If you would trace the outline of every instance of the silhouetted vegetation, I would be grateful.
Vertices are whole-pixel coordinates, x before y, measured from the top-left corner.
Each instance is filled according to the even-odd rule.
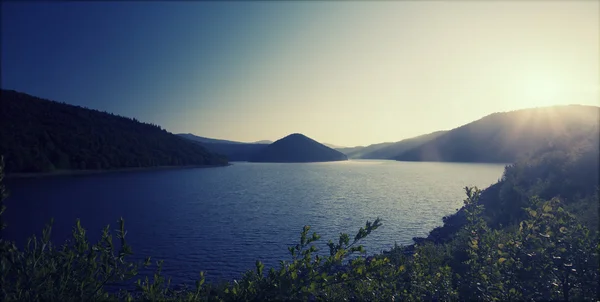
[[[2,89],[0,107],[0,153],[5,156],[7,173],[22,172],[47,172],[57,170],[89,170],[142,167],[197,165],[222,165],[227,163],[227,159],[223,156],[211,153],[202,147],[170,133],[156,125],[140,122],[133,118],[126,118],[112,114],[42,99],[22,93]]]
[[[250,160],[253,162],[314,162],[337,161],[347,160],[347,156],[340,152],[326,146],[301,134],[296,133],[287,136],[277,141],[258,151]]]
[[[87,242],[84,230],[78,221],[73,231],[73,240],[57,248],[49,240],[50,227],[44,231],[41,239],[34,238],[23,251],[6,241],[0,241],[0,293],[3,301],[74,300],[96,301],[119,298],[129,300],[244,301],[318,300],[387,301],[401,300],[451,301],[455,300],[500,301],[542,301],[555,300],[594,301],[600,297],[600,279],[599,262],[600,244],[597,229],[589,229],[594,225],[586,215],[592,212],[597,216],[600,210],[598,196],[598,147],[583,141],[579,144],[555,145],[507,167],[501,181],[482,192],[476,188],[465,188],[466,198],[460,212],[445,220],[444,227],[434,231],[429,239],[423,239],[410,246],[397,246],[384,253],[368,257],[360,241],[380,226],[380,221],[369,222],[352,237],[342,232],[336,241],[328,242],[329,250],[325,255],[319,252],[313,243],[321,238],[307,226],[303,229],[298,244],[289,248],[291,258],[268,271],[257,260],[255,269],[247,272],[236,281],[217,284],[206,283],[202,272],[194,287],[174,288],[161,273],[162,262],[158,262],[154,279],[138,280],[136,291],[109,292],[106,288],[135,279],[139,268],[151,265],[150,259],[142,263],[128,262],[131,249],[127,244],[122,220],[116,234],[118,242],[114,244],[107,226],[100,241],[93,245]]]
[[[447,132],[440,136],[413,149],[397,155],[394,159],[406,161],[480,162],[512,163],[521,158],[526,157],[535,150],[552,146],[566,140],[571,140],[589,137],[598,138],[600,134],[599,127],[600,107],[592,106],[570,105],[519,110],[510,112],[495,113],[473,122]]]
[[[498,228],[514,226],[528,215],[523,208],[528,206],[531,199],[537,196],[545,201],[556,197],[560,199],[564,208],[575,215],[581,223],[593,231],[598,229],[598,200],[599,171],[600,167],[599,158],[600,154],[598,141],[598,137],[590,136],[586,138],[577,138],[563,139],[550,146],[536,150],[529,157],[521,159],[514,164],[506,166],[501,180],[484,191],[481,196],[481,203],[486,207],[483,216],[492,228]],[[445,225],[432,231],[428,239],[437,242],[445,242],[451,240],[455,234],[466,222],[465,214],[460,210],[455,214],[444,218]]]

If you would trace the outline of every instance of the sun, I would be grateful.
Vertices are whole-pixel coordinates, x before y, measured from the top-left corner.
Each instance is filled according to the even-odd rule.
[[[545,75],[538,75],[540,76],[527,78],[524,82],[523,100],[525,105],[529,107],[543,107],[557,105],[569,101],[565,99],[565,83],[558,78]]]

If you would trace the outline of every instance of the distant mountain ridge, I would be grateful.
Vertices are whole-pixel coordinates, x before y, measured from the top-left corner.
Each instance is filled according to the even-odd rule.
[[[370,145],[365,147],[361,146],[348,148],[338,148],[337,150],[345,154],[350,158],[357,159],[392,159],[404,152],[420,145],[441,135],[447,131],[437,131],[435,132],[395,142],[388,142]]]
[[[189,133],[187,134],[178,134],[178,136],[182,137],[202,146],[212,152],[226,156],[231,161],[247,161],[259,151],[267,146],[271,142],[267,140],[263,140],[255,143],[249,143],[226,140],[209,138],[198,136]]]
[[[326,143],[321,143],[324,145],[330,148],[335,149],[345,148],[347,147],[332,144]]]
[[[435,132],[415,137],[402,140],[398,142],[383,146],[383,147],[375,149],[369,152],[364,153],[360,158],[365,159],[391,159],[411,149],[419,146],[442,135],[448,131],[437,131]]]
[[[390,145],[395,144],[392,142],[386,142],[382,143],[379,143],[366,146],[359,146],[351,147],[337,148],[335,149],[345,154],[350,158],[355,159],[361,159],[364,154],[383,148]]]
[[[402,161],[435,161],[458,162],[487,162],[510,163],[528,155],[539,149],[569,140],[579,141],[587,140],[594,144],[600,142],[600,106],[567,105],[526,109],[491,114],[480,119],[449,131],[419,146],[398,155],[394,159]]]
[[[234,144],[269,144],[273,142],[269,140],[262,140],[255,142],[242,142],[229,140],[219,139],[204,137],[192,134],[193,133],[178,133],[180,134],[175,134],[177,135],[187,139],[203,143],[213,143]]]
[[[0,95],[0,155],[4,155],[7,173],[22,173],[50,172],[56,170],[98,170],[162,166],[205,165],[222,165],[227,164],[226,158],[213,153],[198,145],[166,131],[159,126],[140,122],[132,118],[128,118],[100,111],[48,100],[12,90],[3,90]]]
[[[338,161],[347,160],[347,156],[340,152],[324,145],[304,135],[298,133],[294,133],[274,142],[258,152],[249,160],[252,162],[315,162]]]
[[[216,143],[237,144],[243,144],[245,143],[234,141],[210,138],[198,136],[190,133],[178,133],[180,134],[175,134],[177,135],[184,138],[202,143]]]

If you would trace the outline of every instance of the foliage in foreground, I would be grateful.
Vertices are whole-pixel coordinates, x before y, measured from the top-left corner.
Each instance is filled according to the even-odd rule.
[[[119,228],[113,237],[107,225],[100,240],[92,244],[86,238],[86,232],[78,221],[74,227],[72,240],[56,247],[50,240],[50,225],[45,229],[41,238],[33,237],[24,249],[20,250],[12,243],[0,239],[0,300],[5,301],[79,301],[134,300],[231,301],[332,300],[373,301],[416,300],[443,301],[466,300],[500,301],[523,300],[593,300],[598,298],[599,285],[598,254],[600,247],[596,233],[591,232],[563,208],[563,202],[556,197],[546,201],[534,196],[523,210],[527,216],[515,228],[491,229],[482,215],[484,209],[479,200],[481,193],[477,188],[466,188],[464,207],[467,223],[450,242],[436,245],[430,242],[409,247],[397,247],[386,253],[368,257],[365,249],[358,243],[381,225],[380,219],[368,223],[353,237],[341,233],[337,241],[328,243],[329,253],[325,256],[318,254],[314,242],[321,238],[307,226],[303,228],[298,244],[289,248],[291,259],[266,272],[262,263],[256,261],[256,268],[245,273],[240,280],[218,284],[206,283],[202,272],[193,288],[175,289],[161,272],[162,262],[157,262],[153,278],[138,279],[139,269],[152,265],[150,259],[139,263],[129,261],[133,249],[127,244],[123,220],[119,221]],[[116,286],[123,288],[137,278],[136,290],[109,291]],[[6,195],[0,179],[0,200],[4,199]]]

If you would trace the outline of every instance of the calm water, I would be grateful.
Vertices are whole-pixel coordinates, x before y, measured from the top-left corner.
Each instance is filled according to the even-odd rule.
[[[503,172],[504,165],[484,164],[430,163],[357,160],[345,162],[298,164],[237,163],[225,168],[193,169],[119,173],[97,175],[8,180],[7,185],[12,195],[7,200],[6,218],[8,225],[5,235],[21,244],[33,233],[40,234],[44,224],[54,217],[53,240],[64,240],[70,233],[76,219],[80,218],[92,239],[97,239],[103,226],[110,223],[114,230],[118,217],[125,218],[129,240],[136,254],[165,260],[164,272],[178,282],[194,281],[202,269],[211,280],[237,278],[242,272],[253,267],[258,258],[268,266],[276,266],[279,260],[289,260],[287,247],[296,244],[302,227],[307,224],[322,237],[323,245],[330,239],[337,239],[339,232],[355,233],[366,221],[381,217],[384,225],[363,242],[370,254],[391,248],[394,244],[410,244],[414,236],[426,236],[431,229],[442,224],[440,219],[460,207],[464,198],[463,187],[474,185],[484,188],[497,181]]]

